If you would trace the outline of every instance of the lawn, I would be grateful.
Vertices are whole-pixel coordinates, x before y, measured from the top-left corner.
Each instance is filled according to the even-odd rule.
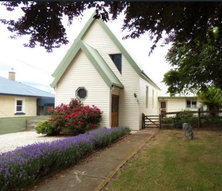
[[[107,186],[104,190],[113,191],[170,191],[184,191],[188,190],[197,191],[222,191],[222,131],[194,131],[195,140],[189,140],[184,137],[184,132],[177,130],[161,130],[154,139],[153,141],[143,148],[141,152],[132,159]]]

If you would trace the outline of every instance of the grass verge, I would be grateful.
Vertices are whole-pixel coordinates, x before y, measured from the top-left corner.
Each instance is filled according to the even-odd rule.
[[[222,188],[222,152],[222,133],[218,131],[194,131],[195,139],[193,140],[189,140],[184,137],[184,132],[179,130],[161,130],[149,146],[144,148],[136,157],[135,159],[130,161],[120,173],[117,178],[110,183],[105,189],[109,191],[146,191],[150,190],[155,191],[182,191],[186,190],[199,191],[209,191],[216,190],[220,191]]]

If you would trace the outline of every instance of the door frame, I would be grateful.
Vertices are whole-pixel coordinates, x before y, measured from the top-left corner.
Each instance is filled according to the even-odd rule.
[[[161,103],[164,102],[165,102],[165,114],[167,111],[167,101],[166,100],[161,100],[160,103],[161,114],[162,112],[162,104]],[[165,116],[165,115],[164,114],[164,116]]]
[[[119,95],[112,94],[111,99],[111,127],[115,127],[119,126]],[[113,110],[113,104],[114,102],[113,101],[114,97],[117,98],[117,108],[118,112],[117,110],[117,117],[116,115],[117,119],[117,123],[115,126],[113,123],[113,119],[114,121],[113,117],[113,113],[114,115]]]

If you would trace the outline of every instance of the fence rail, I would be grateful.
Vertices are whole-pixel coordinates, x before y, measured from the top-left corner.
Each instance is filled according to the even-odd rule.
[[[159,127],[159,115],[148,115],[142,114],[142,127],[143,129],[147,127]]]
[[[222,127],[222,110],[218,111],[203,111],[199,109],[198,111],[193,111],[165,112],[161,112],[161,114],[157,115],[148,115],[142,114],[142,128],[151,127],[156,126],[154,127],[165,128],[173,127],[176,128],[180,128],[182,127],[182,123],[186,122],[187,123],[191,123],[192,126],[197,128],[213,126],[216,127]]]

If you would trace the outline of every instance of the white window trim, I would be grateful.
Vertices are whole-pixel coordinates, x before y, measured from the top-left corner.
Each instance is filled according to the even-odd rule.
[[[149,86],[146,86],[146,108],[150,107],[149,106]]]
[[[186,108],[189,109],[197,109],[198,108],[198,104],[197,100],[191,99],[187,99],[186,102]],[[195,101],[196,103],[196,107],[193,107],[193,106],[192,102]],[[187,107],[187,101],[190,101],[190,107]]]
[[[16,98],[15,101],[15,114],[21,114],[25,113],[25,99],[24,98],[20,99],[22,98]],[[17,101],[22,101],[22,111],[17,111]]]
[[[83,100],[85,100],[88,96],[88,90],[84,87],[78,87],[76,91],[75,90],[75,95],[78,99]],[[86,92],[86,97],[82,98],[79,97],[78,92],[80,89],[84,89]]]

